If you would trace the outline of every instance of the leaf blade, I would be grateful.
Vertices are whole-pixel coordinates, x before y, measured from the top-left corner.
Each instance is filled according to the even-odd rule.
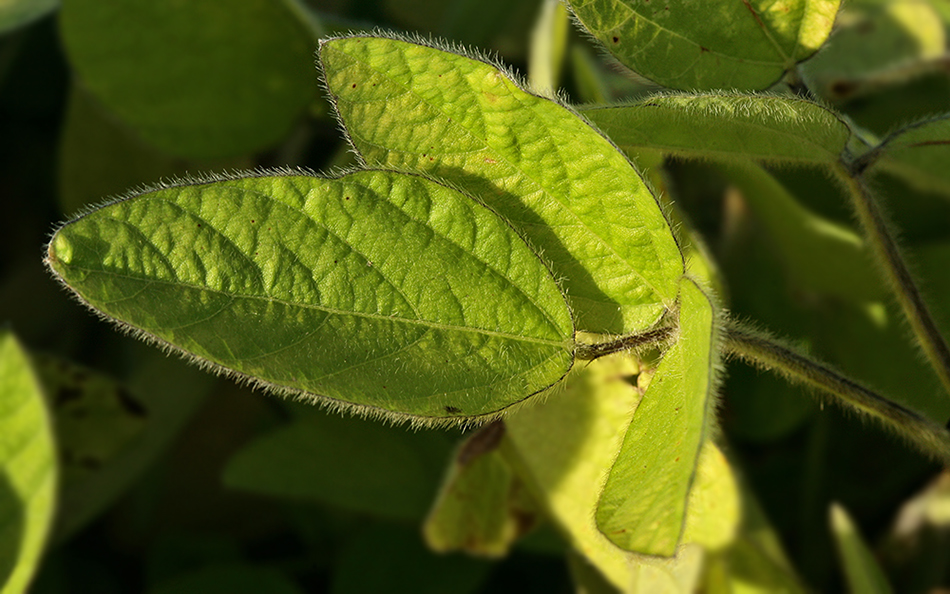
[[[320,58],[327,86],[353,144],[369,164],[432,174],[477,196],[506,219],[547,258],[564,283],[579,329],[598,333],[632,333],[653,325],[676,297],[676,283],[683,270],[682,255],[657,202],[635,170],[609,141],[561,105],[522,90],[509,76],[492,64],[427,46],[391,39],[372,37],[348,37],[321,42]]]
[[[0,480],[0,516],[4,520],[0,528],[0,581],[3,594],[12,594],[26,591],[39,563],[52,524],[56,498],[57,476],[56,456],[51,422],[41,390],[32,370],[27,356],[12,333],[0,330],[0,411]]]
[[[662,94],[647,98],[630,105],[580,108],[581,113],[607,134],[625,151],[634,155],[645,149],[656,150],[675,156],[729,161],[751,159],[768,162],[825,165],[835,162],[841,155],[850,137],[850,129],[836,114],[815,103],[805,100],[778,96],[713,94]]]
[[[156,2],[140,4],[126,3],[107,6],[86,0],[71,0],[65,3],[60,18],[64,50],[88,90],[147,142],[175,156],[196,158],[237,156],[267,148],[282,139],[314,96],[315,89],[310,73],[313,42],[309,24],[285,3],[238,0],[229,4]]]
[[[569,3],[581,23],[623,63],[638,73],[662,85],[679,89],[704,89],[731,88],[753,90],[764,89],[775,82],[790,68],[816,51],[830,34],[839,5],[837,0],[806,1],[802,0],[777,4],[761,0],[744,0],[726,5],[714,2],[698,3],[680,0],[651,4],[634,0],[574,0]]]
[[[120,201],[61,227],[50,243],[48,262],[55,273],[93,308],[191,356],[278,389],[332,399],[334,404],[429,419],[492,414],[556,383],[572,365],[572,318],[559,288],[543,263],[498,216],[466,196],[421,177],[384,171],[364,171],[328,179],[309,176],[253,177],[161,189]]]
[[[935,118],[905,127],[888,137],[874,153],[881,152],[871,166],[899,177],[913,187],[923,191],[938,192],[945,196],[950,195],[950,175],[947,170],[946,164],[950,158],[950,115],[944,114]]]
[[[611,469],[596,511],[597,526],[606,537],[623,549],[649,555],[670,556],[674,554],[684,529],[688,494],[693,482],[702,446],[710,419],[718,357],[715,346],[717,327],[713,304],[693,280],[684,277],[681,285],[680,338],[665,354],[633,417],[614,465]]]

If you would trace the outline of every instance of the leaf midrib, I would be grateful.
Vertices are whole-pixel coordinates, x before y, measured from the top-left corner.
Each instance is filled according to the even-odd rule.
[[[452,325],[425,320],[406,318],[394,315],[386,315],[344,310],[312,304],[292,302],[272,296],[241,294],[192,284],[138,276],[100,269],[71,265],[72,270],[82,271],[92,274],[99,274],[154,284],[159,284],[198,291],[204,291],[228,297],[233,300],[244,299],[275,303],[289,307],[317,310],[334,315],[351,316],[382,321],[396,322],[449,332],[472,333],[529,343],[566,348],[565,340],[557,340],[531,337],[481,328]],[[112,301],[96,300],[103,306],[127,299],[123,298]]]

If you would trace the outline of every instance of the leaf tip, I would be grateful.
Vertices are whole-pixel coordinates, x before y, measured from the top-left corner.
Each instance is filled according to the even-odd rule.
[[[55,265],[59,263],[67,265],[70,264],[73,258],[73,248],[72,244],[66,236],[60,231],[58,231],[47,246],[46,262],[50,267],[55,269]]]

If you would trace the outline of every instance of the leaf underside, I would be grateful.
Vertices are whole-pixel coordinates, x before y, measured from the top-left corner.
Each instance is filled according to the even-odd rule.
[[[650,555],[669,556],[674,554],[683,531],[689,491],[695,476],[702,444],[706,435],[718,356],[715,346],[715,318],[712,303],[694,281],[683,277],[680,296],[680,333],[677,341],[665,354],[633,417],[614,465],[611,469],[596,511],[597,525],[607,538],[622,549]]]
[[[503,216],[542,254],[562,282],[579,330],[619,334],[641,331],[653,326],[674,301],[684,262],[669,225],[652,193],[626,158],[602,135],[559,103],[526,92],[494,64],[419,44],[379,37],[349,37],[321,42],[320,58],[326,83],[352,143],[369,165],[430,174],[472,194]]]
[[[106,316],[213,366],[291,393],[328,397],[342,404],[425,418],[482,416],[498,411],[556,383],[572,366],[573,330],[569,309],[549,270],[505,222],[473,199],[419,176],[382,171],[362,171],[331,179],[302,175],[253,177],[163,188],[118,201],[68,223],[56,233],[49,247],[49,267],[86,303]]]
[[[881,158],[875,163],[879,168],[899,176],[912,186],[923,191],[939,192],[945,196],[950,196],[950,173],[947,166],[950,161],[950,115],[944,114],[934,118],[908,127],[895,133],[883,144]]]

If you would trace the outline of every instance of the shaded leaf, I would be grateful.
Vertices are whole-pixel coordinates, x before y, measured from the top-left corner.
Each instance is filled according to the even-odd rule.
[[[628,591],[632,594],[690,594],[697,591],[697,587],[705,555],[703,550],[699,545],[687,544],[676,549],[676,556],[672,558],[666,558],[647,556],[638,556],[638,562],[635,566],[633,581]]]
[[[463,442],[451,464],[435,502],[423,526],[423,534],[428,547],[437,552],[463,551],[470,554],[489,557],[501,557],[507,554],[513,542],[535,523],[533,510],[523,503],[525,496],[518,497],[524,489],[497,449],[504,434],[504,424],[499,420],[485,426]]]
[[[60,509],[55,528],[55,541],[61,542],[76,533],[116,501],[171,444],[204,400],[213,382],[213,377],[151,349],[132,343],[133,354],[140,356],[136,367],[124,382],[129,398],[134,399],[148,413],[140,432],[118,449],[115,435],[101,438],[103,442],[111,442],[108,448],[115,455],[103,461],[102,465],[83,473],[71,472],[73,480],[63,485]],[[123,409],[134,404],[126,402]]]
[[[557,0],[543,0],[541,10],[532,32],[529,56],[529,85],[539,93],[549,97],[554,97],[559,86],[561,71],[563,67],[569,41],[569,25],[567,9]]]
[[[48,260],[51,269],[91,307],[197,359],[279,390],[329,399],[333,405],[354,405],[377,415],[385,411],[428,419],[493,414],[557,382],[572,365],[572,319],[560,291],[544,264],[501,219],[467,196],[418,176],[378,171],[365,171],[329,179],[300,175],[242,178],[158,189],[108,205],[63,226],[50,242]]]
[[[697,464],[696,474],[689,492],[687,514],[682,539],[683,543],[692,543],[700,545],[706,551],[723,549],[734,541],[740,523],[742,503],[736,478],[723,453],[711,441],[706,441],[702,446]]]
[[[26,590],[36,571],[45,547],[55,509],[57,470],[52,424],[41,389],[33,372],[27,355],[9,330],[0,330],[0,439],[0,581],[2,594],[19,594]]]
[[[856,592],[871,594],[886,594],[892,592],[892,588],[888,583],[883,572],[844,508],[837,504],[832,504],[830,511],[830,522],[843,568],[852,592]]]
[[[746,90],[764,89],[779,80],[785,72],[818,50],[830,33],[839,4],[837,0],[795,0],[779,3],[763,0],[747,0],[725,3],[714,1],[668,0],[664,2],[633,0],[571,0],[569,4],[581,22],[616,58],[636,72],[664,86],[685,90],[731,88]]]
[[[881,153],[871,166],[900,177],[910,186],[921,191],[937,192],[950,197],[950,171],[947,166],[950,161],[950,115],[946,114],[901,129],[887,138],[878,149]]]
[[[702,589],[709,594],[772,594],[776,593],[801,594],[805,592],[783,550],[778,534],[769,522],[759,504],[754,493],[748,490],[748,485],[743,484],[741,489],[742,521],[735,539],[728,548],[712,552],[706,556]]]
[[[148,420],[148,411],[144,404],[122,385],[110,377],[79,365],[49,356],[35,356],[34,361],[52,407],[61,464],[61,480],[64,490],[68,490],[111,462],[141,437]]]
[[[511,59],[524,58],[528,49],[524,33],[529,30],[537,15],[542,0],[413,0],[409,2],[402,0],[381,0],[387,12],[400,27],[431,37],[435,35],[474,47],[493,48]],[[341,34],[352,33],[356,28],[336,29]]]
[[[473,194],[508,220],[547,260],[562,281],[580,330],[604,333],[631,333],[652,326],[675,299],[677,279],[683,272],[683,261],[669,226],[654,197],[626,159],[603,137],[569,110],[555,102],[527,93],[493,64],[426,46],[387,38],[355,37],[324,41],[319,52],[325,78],[349,137],[368,163],[431,174]]]
[[[679,335],[675,344],[667,350],[628,428],[618,455],[610,471],[596,511],[597,526],[611,542],[626,550],[649,555],[670,556],[674,554],[683,534],[689,491],[693,483],[704,438],[711,423],[718,364],[716,316],[713,304],[693,280],[685,278],[681,282]]]
[[[819,216],[802,206],[788,190],[766,170],[752,163],[720,167],[727,178],[738,190],[745,202],[752,210],[768,238],[773,242],[785,268],[796,287],[821,294],[859,302],[883,299],[887,295],[870,254],[864,247],[864,240],[850,228]]]
[[[268,147],[280,140],[317,94],[311,70],[314,40],[306,22],[283,2],[263,0],[237,0],[227,3],[158,1],[103,4],[97,0],[65,0],[60,19],[63,43],[70,61],[87,88],[146,141],[174,155],[193,157],[220,157],[241,155]]]
[[[79,86],[73,85],[70,89],[60,141],[58,175],[60,210],[66,213],[72,213],[102,200],[104,196],[118,195],[136,186],[203,170],[217,170],[252,166],[250,160],[238,158],[196,161],[172,157],[154,148],[136,137],[131,129],[120,123]]]
[[[274,497],[324,503],[356,511],[402,520],[419,520],[424,516],[437,490],[441,472],[450,451],[450,445],[443,435],[429,432],[409,432],[402,428],[389,427],[356,419],[315,413],[259,438],[247,445],[230,460],[224,472],[224,482],[228,486]]]
[[[616,428],[628,425],[640,395],[635,385],[629,382],[640,371],[637,361],[628,354],[616,354],[596,360],[573,372],[559,389],[550,393],[543,405],[521,408],[506,418],[507,436],[502,446],[505,457],[563,534],[573,549],[614,587],[622,591],[627,588],[632,578],[630,566],[635,557],[617,548],[598,531],[592,513],[603,486],[604,478],[621,444],[622,435]]]
[[[53,11],[58,7],[60,0],[5,0],[0,7],[0,35],[27,25]]]
[[[945,51],[947,41],[944,26],[938,13],[930,2],[915,0],[853,0],[844,5],[838,18],[832,41],[815,57],[802,65],[801,71],[808,88],[820,96],[828,99],[842,101],[902,83],[929,70],[939,70],[939,64],[927,65],[926,60],[940,57]],[[901,95],[908,96],[905,89]]]
[[[581,107],[580,112],[609,136],[619,147],[633,157],[644,151],[659,151],[666,155],[722,161],[746,161],[750,159],[778,163],[829,165],[839,159],[851,136],[849,128],[836,114],[813,102],[794,98],[762,95],[720,94],[705,95],[685,94],[664,94],[651,96],[628,105]]]

